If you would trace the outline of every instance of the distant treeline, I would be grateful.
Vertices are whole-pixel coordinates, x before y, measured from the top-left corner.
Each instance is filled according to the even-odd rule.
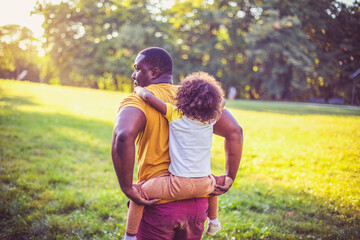
[[[0,78],[20,78],[27,72],[25,79],[55,84],[70,85],[127,91],[132,89],[131,73],[133,61],[139,51],[149,46],[159,46],[169,51],[174,60],[174,79],[176,83],[189,73],[200,70],[208,72],[221,81],[225,90],[236,87],[236,98],[255,99],[271,99],[301,101],[311,99],[344,99],[347,103],[351,103],[353,94],[360,90],[360,80],[354,85],[354,80],[349,76],[360,67],[360,4],[356,0],[351,6],[332,0],[303,0],[299,1],[259,0],[232,1],[228,0],[186,0],[182,1],[158,0],[128,0],[124,1],[108,0],[93,1],[85,0],[73,1],[69,0],[56,4],[37,3],[33,14],[42,14],[45,18],[43,25],[45,30],[43,47],[45,51],[45,56],[38,56],[36,47],[37,41],[33,38],[30,30],[14,25],[0,27]],[[360,93],[355,96],[355,102],[360,102]]]

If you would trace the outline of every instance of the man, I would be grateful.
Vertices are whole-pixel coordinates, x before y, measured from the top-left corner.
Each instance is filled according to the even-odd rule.
[[[169,128],[167,120],[158,112],[149,106],[136,94],[132,94],[121,102],[113,133],[112,152],[113,163],[121,189],[129,199],[139,204],[146,205],[137,236],[138,240],[145,239],[200,239],[203,231],[207,214],[208,202],[206,197],[180,200],[155,204],[158,200],[149,200],[142,198],[137,188],[133,183],[133,174],[135,158],[135,142],[138,147],[138,182],[143,181],[163,174],[167,174],[170,161],[168,146]],[[177,87],[172,85],[172,70],[173,64],[170,55],[164,50],[160,48],[149,48],[140,52],[135,59],[132,77],[136,86],[145,87],[161,100],[175,105],[175,99]],[[224,186],[217,186],[213,194],[220,195],[226,192],[231,186],[236,176],[242,154],[242,130],[233,117],[227,110],[223,110],[222,116],[214,126],[214,133],[225,137],[226,167],[226,180]]]

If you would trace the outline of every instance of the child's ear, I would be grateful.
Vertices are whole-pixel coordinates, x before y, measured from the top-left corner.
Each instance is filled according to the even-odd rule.
[[[152,74],[154,78],[155,79],[159,77],[161,73],[159,68],[157,67],[156,67],[152,69]]]

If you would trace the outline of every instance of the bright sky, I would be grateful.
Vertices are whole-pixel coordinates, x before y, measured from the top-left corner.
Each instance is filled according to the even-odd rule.
[[[41,26],[43,21],[43,17],[39,15],[34,15],[30,16],[30,12],[33,10],[37,0],[0,0],[0,26],[11,24],[15,24],[28,27],[29,29],[33,31],[35,37],[40,38],[43,33],[43,29]]]
[[[33,10],[37,0],[0,0],[0,26],[11,24],[15,24],[28,27],[29,29],[33,31],[35,37],[40,38],[43,34],[43,27],[42,29],[43,17],[40,15],[34,15],[30,16],[31,11]],[[354,0],[340,0],[346,4],[350,4],[354,2]],[[57,3],[61,0],[46,0],[46,2],[50,2]]]

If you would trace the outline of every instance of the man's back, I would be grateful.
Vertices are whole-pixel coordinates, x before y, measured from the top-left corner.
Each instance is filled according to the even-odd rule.
[[[162,174],[167,174],[170,161],[168,144],[169,132],[168,122],[163,115],[148,105],[139,97],[135,94],[133,94],[123,100],[120,105],[119,111],[125,107],[135,107],[141,110],[145,114],[146,120],[146,125],[144,130],[140,132],[137,138],[136,144],[138,148],[138,181],[143,181]],[[177,87],[169,84],[152,84],[147,87],[147,89],[164,102],[174,104],[176,103],[175,99]]]

